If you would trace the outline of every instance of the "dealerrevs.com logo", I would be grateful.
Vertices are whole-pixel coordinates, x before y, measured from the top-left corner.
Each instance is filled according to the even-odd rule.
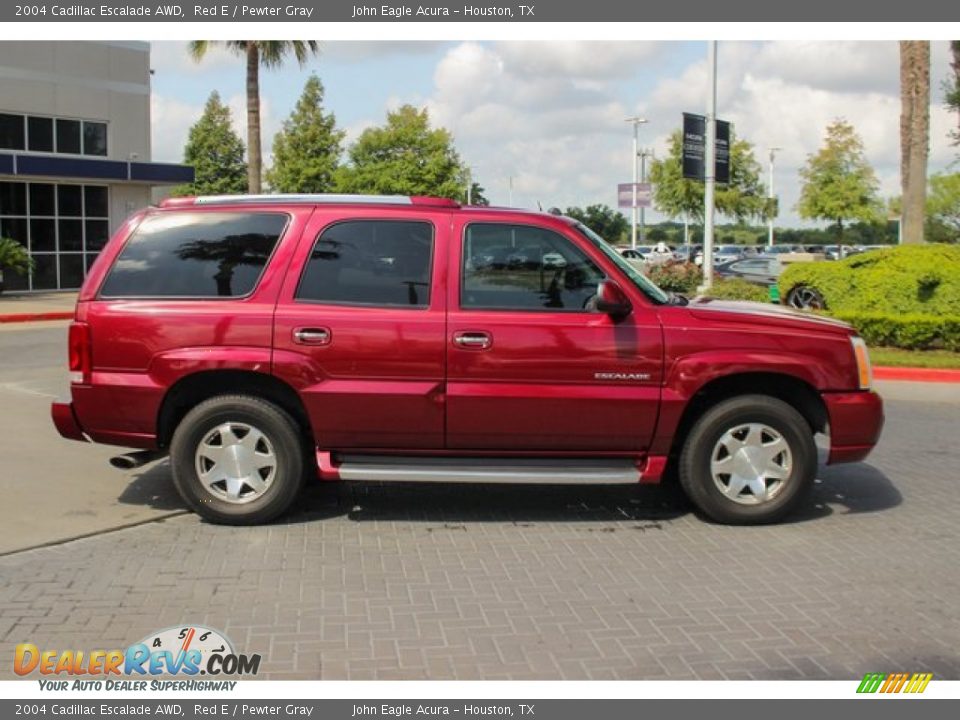
[[[123,687],[128,683],[112,682],[108,678],[119,676],[128,678],[142,676],[212,676],[216,677],[253,676],[258,673],[261,659],[259,654],[246,655],[237,653],[229,639],[222,632],[203,626],[194,625],[172,627],[153,633],[124,649],[92,650],[59,650],[43,649],[32,643],[21,643],[15,647],[14,672],[19,676],[28,676],[34,673],[48,677],[70,677],[87,676],[92,680],[106,679],[113,687],[106,689],[145,689],[145,683],[137,683],[136,687]],[[62,686],[50,689],[68,689],[63,681]]]

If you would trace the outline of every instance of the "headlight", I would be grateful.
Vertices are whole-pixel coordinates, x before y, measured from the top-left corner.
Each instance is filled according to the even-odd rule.
[[[852,336],[850,340],[856,362],[858,373],[859,388],[866,391],[872,387],[872,371],[868,349],[863,339],[858,336]]]

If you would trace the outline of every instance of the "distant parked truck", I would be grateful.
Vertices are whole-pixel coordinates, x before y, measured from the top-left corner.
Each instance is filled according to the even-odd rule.
[[[732,524],[776,521],[798,505],[818,471],[814,433],[829,433],[828,463],[861,461],[875,445],[883,425],[882,400],[871,388],[871,371],[865,343],[845,323],[760,304],[687,299],[660,290],[600,237],[572,218],[516,210],[466,207],[438,198],[304,195],[173,198],[129,218],[96,260],[79,295],[68,343],[72,400],[53,403],[52,418],[63,437],[141,449],[113,460],[128,468],[169,453],[175,486],[189,507],[214,522],[248,524],[270,521],[294,505],[305,480],[561,483],[656,483],[673,470],[687,495],[708,518]]]

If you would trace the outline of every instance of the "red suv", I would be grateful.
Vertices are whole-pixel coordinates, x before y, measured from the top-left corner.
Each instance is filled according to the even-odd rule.
[[[589,228],[567,217],[509,209],[467,207],[439,198],[307,195],[176,198],[132,216],[111,240],[87,276],[68,337],[73,401],[53,404],[52,417],[63,437],[142,449],[113,460],[129,467],[169,453],[175,483],[186,504],[210,520],[241,525],[270,521],[293,505],[304,480],[562,483],[656,483],[672,468],[692,502],[711,519],[732,524],[774,521],[796,506],[817,472],[816,432],[830,434],[829,463],[862,460],[876,443],[883,423],[881,398],[873,392],[867,348],[847,324],[771,306],[700,299],[691,302],[658,289]]]

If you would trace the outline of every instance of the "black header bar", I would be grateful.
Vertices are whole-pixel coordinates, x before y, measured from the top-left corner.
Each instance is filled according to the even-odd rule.
[[[3,3],[0,7],[0,22],[319,22],[507,22],[792,22],[801,21],[846,22],[947,22],[960,20],[960,5],[942,0],[913,0],[907,4],[890,0],[857,1],[851,0],[808,0],[802,3],[771,2],[767,0],[686,0],[681,3],[646,0],[627,2],[619,0],[525,0],[526,4],[501,0],[431,0],[425,3],[393,2],[379,3],[354,0],[249,0],[245,2],[200,0],[192,2],[141,2],[137,0],[65,0],[58,2],[25,0],[21,3]]]

